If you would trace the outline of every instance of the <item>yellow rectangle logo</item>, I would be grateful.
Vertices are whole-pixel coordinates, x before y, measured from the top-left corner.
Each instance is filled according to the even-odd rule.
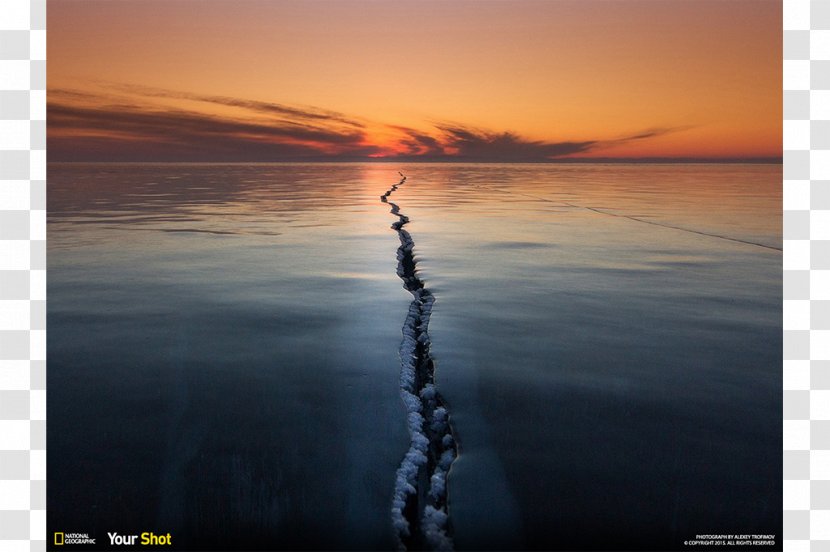
[[[63,545],[64,543],[64,533],[62,532],[55,532],[54,535],[54,544],[57,545]]]

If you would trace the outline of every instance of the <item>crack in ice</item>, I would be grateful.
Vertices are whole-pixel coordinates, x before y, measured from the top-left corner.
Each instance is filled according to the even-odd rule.
[[[391,227],[398,233],[401,244],[397,251],[398,266],[397,271],[405,289],[413,295],[402,329],[403,337],[399,352],[401,362],[400,393],[407,412],[407,425],[410,437],[410,446],[397,471],[391,512],[393,525],[398,535],[400,548],[425,548],[433,550],[452,550],[453,545],[450,533],[447,488],[447,478],[452,464],[457,456],[457,445],[453,433],[447,408],[435,385],[434,376],[434,362],[430,354],[430,342],[428,326],[435,298],[417,275],[413,238],[404,227],[410,219],[400,212],[399,206],[388,199],[407,179],[401,174],[402,179],[379,198],[392,207],[390,212],[399,218]]]

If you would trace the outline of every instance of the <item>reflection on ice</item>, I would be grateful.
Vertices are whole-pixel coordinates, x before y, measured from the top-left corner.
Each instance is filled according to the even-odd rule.
[[[399,395],[401,321],[412,300],[395,274],[397,240],[380,197],[401,169],[409,179],[393,196],[409,219],[419,278],[436,298],[429,328],[436,383],[446,404],[435,407],[429,423],[439,423],[450,412],[459,453],[447,480],[431,481],[435,497],[447,492],[453,540],[457,549],[671,549],[702,528],[739,527],[741,531],[780,534],[780,246],[780,165],[386,165],[382,164],[170,165],[49,165],[49,248],[50,523],[60,527],[171,531],[185,547],[390,549],[398,543],[390,519],[396,471],[408,449],[407,414]],[[443,524],[443,511],[423,508],[425,522]]]

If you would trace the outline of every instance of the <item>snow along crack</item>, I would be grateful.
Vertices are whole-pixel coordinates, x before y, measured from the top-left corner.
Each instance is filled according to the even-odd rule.
[[[403,282],[403,287],[413,295],[402,330],[403,338],[399,351],[401,360],[400,393],[407,412],[407,424],[410,436],[410,446],[397,471],[391,512],[393,524],[398,536],[401,549],[452,550],[453,545],[450,533],[447,488],[447,479],[450,468],[457,455],[457,448],[446,405],[437,390],[434,379],[434,362],[430,354],[430,342],[428,326],[434,301],[434,297],[417,275],[416,262],[413,252],[414,240],[404,227],[410,219],[400,212],[399,206],[387,199],[407,180],[402,173],[401,180],[380,197],[381,201],[391,206],[390,212],[399,219],[391,226],[398,234],[401,244],[397,251],[398,266],[397,273]]]

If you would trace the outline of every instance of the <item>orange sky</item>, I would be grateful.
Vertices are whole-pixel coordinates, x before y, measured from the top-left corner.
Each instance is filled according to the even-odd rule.
[[[562,157],[653,157],[732,158],[779,157],[781,153],[781,2],[776,0],[548,1],[411,2],[174,0],[52,1],[48,11],[49,146],[51,159],[208,160],[356,159],[397,156],[428,159],[533,161]]]

